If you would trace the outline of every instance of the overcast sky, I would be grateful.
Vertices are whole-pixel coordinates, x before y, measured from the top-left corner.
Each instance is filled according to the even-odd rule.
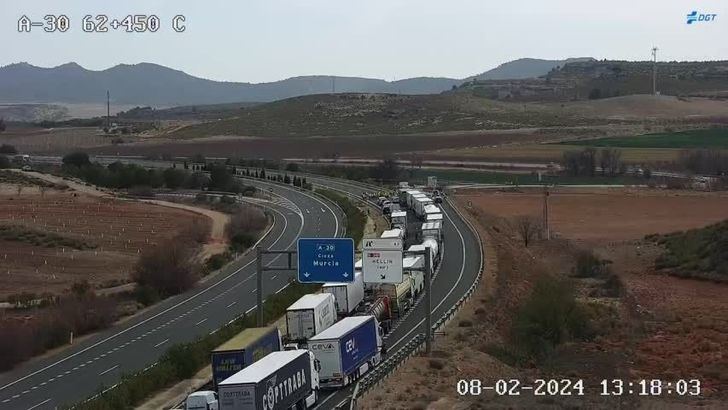
[[[507,61],[523,57],[558,59],[569,57],[590,56],[598,58],[638,60],[649,59],[652,44],[659,46],[659,60],[685,60],[728,59],[728,0],[612,0],[606,1],[572,0],[511,0],[507,1],[469,0],[127,0],[120,1],[82,0],[0,0],[0,66],[21,61],[47,67],[74,61],[89,69],[99,70],[121,63],[152,62],[182,70],[195,76],[224,81],[263,82],[310,74],[361,76],[391,80],[419,76],[443,76],[461,78],[485,71]],[[120,19],[129,14],[157,14],[163,22],[157,33],[84,33],[80,26],[85,14],[103,14]],[[18,33],[18,20],[23,14],[38,22],[48,13],[68,15],[72,27],[65,33],[46,33],[35,27],[31,33]],[[686,14],[693,11],[718,14],[715,21],[686,25]],[[186,16],[186,32],[172,32],[171,19],[178,14]]]

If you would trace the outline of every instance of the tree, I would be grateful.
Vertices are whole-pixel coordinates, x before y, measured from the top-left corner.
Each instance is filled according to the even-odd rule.
[[[6,125],[3,118],[0,118],[0,133],[4,132],[6,129]]]
[[[599,160],[600,166],[602,170],[602,174],[605,175],[615,176],[619,172],[622,167],[621,157],[622,151],[614,148],[606,148],[600,150],[599,155]]]
[[[401,172],[401,170],[397,162],[393,159],[385,159],[372,168],[370,174],[372,178],[383,181],[392,181],[397,179]]]
[[[565,151],[562,156],[562,165],[568,174],[575,176],[595,176],[596,160],[596,150],[590,146],[581,151]]]
[[[199,267],[194,260],[192,246],[174,238],[149,249],[143,252],[137,264],[132,278],[142,287],[150,287],[155,290],[163,297],[184,292],[192,287],[199,277]]]
[[[599,99],[602,97],[601,90],[598,88],[593,88],[589,93],[588,98],[591,99]]]
[[[88,153],[82,152],[73,152],[63,157],[62,161],[64,165],[68,165],[73,166],[80,168],[91,164]]]
[[[516,218],[516,227],[519,234],[523,242],[525,247],[527,247],[533,238],[541,228],[540,224],[536,218],[532,216],[520,216]]]
[[[2,144],[1,146],[0,144],[0,154],[7,154],[14,155],[18,153],[17,149],[14,146],[6,144]]]
[[[11,164],[9,159],[5,156],[4,155],[0,155],[0,169],[4,169],[9,168]]]
[[[298,172],[299,170],[299,165],[296,163],[292,162],[287,164],[285,170],[287,171],[294,172]]]
[[[221,165],[213,165],[210,170],[210,186],[215,189],[223,191],[231,191],[234,180],[233,176],[225,166]]]
[[[164,180],[164,185],[168,188],[174,190],[179,188],[184,182],[187,177],[187,173],[185,171],[173,168],[167,168],[162,173]]]

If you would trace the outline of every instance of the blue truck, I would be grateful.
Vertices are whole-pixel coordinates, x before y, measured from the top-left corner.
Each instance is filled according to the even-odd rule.
[[[281,350],[281,336],[277,327],[262,327],[258,328],[250,328],[245,330],[212,351],[211,358],[213,381],[215,388],[224,380],[272,352]]]
[[[308,348],[316,357],[320,364],[319,378],[320,388],[339,388],[347,385],[381,362],[381,353],[382,341],[380,328],[375,316],[354,316],[342,319],[332,326],[309,339]]]

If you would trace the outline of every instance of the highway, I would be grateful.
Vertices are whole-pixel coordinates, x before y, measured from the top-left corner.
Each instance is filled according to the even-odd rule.
[[[116,326],[78,341],[70,348],[27,362],[0,376],[0,409],[52,409],[77,402],[118,382],[122,374],[135,372],[155,363],[168,347],[176,343],[187,342],[213,331],[245,312],[251,312],[255,303],[254,252],[250,252],[228,268],[186,293],[168,299]],[[311,194],[288,187],[255,181],[251,183],[282,197],[269,205],[274,217],[272,228],[261,241],[261,246],[277,249],[294,248],[297,237],[328,237],[341,235],[343,230],[343,215],[334,205]],[[277,292],[286,286],[293,273],[279,273],[270,272],[264,283],[265,295]]]
[[[475,281],[482,267],[482,254],[477,235],[464,221],[449,203],[442,204],[445,219],[443,257],[432,283],[432,296],[431,300],[433,323],[458,301]],[[420,298],[416,305],[398,322],[386,338],[388,354],[393,353],[416,334],[425,332],[425,305]],[[353,182],[306,175],[307,181],[319,186],[328,188],[361,200],[364,192],[375,192],[381,188],[374,186],[364,185]],[[344,389],[332,392],[322,392],[316,408],[322,410],[348,406],[353,389],[352,385]]]

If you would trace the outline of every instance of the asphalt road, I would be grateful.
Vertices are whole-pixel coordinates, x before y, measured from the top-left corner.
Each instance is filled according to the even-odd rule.
[[[444,243],[442,261],[433,279],[431,301],[433,323],[439,318],[461,298],[475,281],[481,268],[481,252],[477,236],[463,220],[451,205],[445,202],[442,206],[444,214]],[[393,353],[409,340],[417,334],[426,332],[425,320],[426,304],[421,296],[416,305],[396,323],[394,328],[387,336],[386,341],[389,354]],[[308,182],[359,198],[365,192],[376,192],[379,187],[362,185],[357,183],[321,177],[306,175]],[[347,408],[353,389],[353,385],[337,391],[322,393],[315,409],[321,410],[335,408],[341,406]]]
[[[200,336],[211,332],[245,312],[250,312],[255,304],[254,253],[250,252],[236,263],[187,293],[166,300],[125,322],[105,331],[77,341],[74,346],[39,359],[32,360],[0,376],[0,409],[50,409],[77,402],[118,382],[122,374],[135,372],[155,363],[171,344],[190,341]],[[275,216],[271,231],[261,240],[261,246],[276,249],[294,248],[297,237],[328,237],[341,234],[343,217],[339,209],[329,202],[292,188],[260,182],[252,182],[282,196],[271,208]],[[264,284],[264,294],[271,294],[284,288],[293,274],[269,272]]]

